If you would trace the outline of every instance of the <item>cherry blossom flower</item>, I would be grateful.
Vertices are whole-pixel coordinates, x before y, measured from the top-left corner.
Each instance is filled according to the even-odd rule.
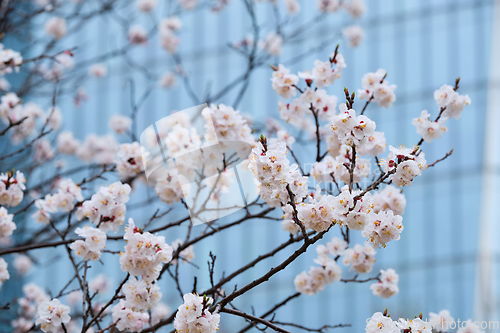
[[[298,13],[299,11],[300,13],[301,8],[300,4],[298,0],[285,0],[285,5],[288,13],[293,15]]]
[[[75,215],[78,220],[82,220],[84,218],[88,218],[91,223],[97,224],[99,229],[105,232],[109,230],[118,231],[119,228],[123,223],[125,219],[126,208],[125,203],[128,202],[131,189],[128,184],[123,184],[120,182],[116,182],[107,187],[101,187],[98,192],[91,197],[91,200],[84,201],[82,205],[78,207]]]
[[[438,314],[431,312],[429,314],[429,324],[431,324],[433,329],[437,332],[448,332],[450,328],[450,325],[455,322],[454,318],[451,316],[449,311],[447,310],[443,310],[438,313]]]
[[[383,211],[371,216],[371,220],[364,228],[361,234],[364,237],[372,244],[375,249],[381,246],[385,248],[387,243],[392,240],[400,240],[400,234],[403,230],[402,218],[400,215],[396,215],[390,210],[388,211]]]
[[[147,35],[147,31],[141,26],[136,24],[131,26],[128,31],[128,39],[131,44],[137,44],[142,45],[147,44],[148,39]]]
[[[109,126],[115,133],[120,134],[124,134],[131,129],[132,121],[130,117],[121,115],[113,115],[112,117],[111,115],[109,122]]]
[[[47,301],[40,304],[37,309],[39,318],[36,321],[36,325],[40,325],[41,331],[48,333],[57,333],[62,324],[68,324],[71,318],[69,317],[70,310],[69,306],[63,305],[58,299],[54,299],[49,302]]]
[[[172,314],[171,310],[169,306],[164,303],[160,303],[153,308],[151,315],[151,325],[155,325],[161,321],[162,319],[166,318]]]
[[[10,278],[10,275],[8,269],[8,265],[6,261],[2,258],[0,258],[0,290],[4,282]]]
[[[116,322],[116,328],[121,331],[128,330],[132,332],[139,332],[143,330],[144,324],[147,324],[149,320],[149,316],[147,312],[143,312],[135,311],[127,306],[126,300],[121,300],[118,304],[114,306],[112,310],[112,314],[113,322]]]
[[[15,223],[13,221],[13,214],[8,214],[8,210],[3,207],[0,207],[0,237],[7,237],[12,235],[13,231],[17,228]]]
[[[379,272],[381,273],[379,282],[372,284],[370,288],[375,296],[378,296],[384,298],[388,298],[393,296],[399,293],[398,283],[399,279],[399,275],[392,269],[382,270]]]
[[[325,289],[326,285],[340,281],[342,272],[340,267],[337,265],[336,261],[330,258],[328,249],[322,245],[317,246],[318,258],[314,261],[321,266],[311,267],[308,274],[304,271],[295,277],[294,283],[297,291],[303,294],[309,295],[313,295]]]
[[[46,22],[45,26],[45,30],[47,34],[56,39],[59,39],[66,35],[67,32],[66,21],[64,18],[60,17],[52,17]]]
[[[33,265],[32,261],[28,256],[24,255],[17,255],[14,260],[13,265],[17,272],[21,275],[26,275],[31,269]]]
[[[91,227],[87,226],[84,228],[77,228],[75,231],[78,235],[85,238],[85,240],[77,240],[70,245],[73,250],[77,256],[82,257],[84,261],[90,260],[94,261],[99,260],[102,253],[101,252],[105,247],[107,238],[105,233],[98,229]]]
[[[353,270],[357,273],[367,273],[371,271],[375,260],[374,255],[375,257],[376,252],[373,247],[368,244],[363,245],[357,244],[352,248],[348,248],[345,252],[344,256],[343,261],[346,266],[350,265]]]
[[[401,190],[391,185],[387,185],[382,191],[376,192],[372,195],[374,206],[374,212],[377,213],[381,211],[391,211],[395,214],[399,215],[403,215],[406,205],[406,199],[404,195]]]
[[[448,128],[444,124],[447,118],[442,118],[437,122],[429,120],[430,116],[427,110],[423,110],[419,118],[414,118],[411,123],[416,127],[417,133],[421,135],[425,142],[431,142],[435,139],[439,139],[444,133],[448,131]]]
[[[354,18],[358,18],[362,16],[365,12],[366,10],[366,6],[363,0],[351,0],[349,1],[344,1],[342,4],[346,11]]]
[[[157,0],[137,0],[137,7],[140,11],[145,12],[149,12],[154,9],[157,3]]]
[[[104,294],[108,291],[112,284],[112,282],[108,276],[104,274],[99,274],[99,275],[92,279],[89,283],[89,289],[92,293],[96,292],[100,294]]]
[[[443,117],[450,118],[459,119],[465,105],[468,105],[472,102],[468,95],[462,96],[457,93],[452,86],[448,85],[443,85],[442,87],[434,92],[434,97],[438,106],[444,110]]]
[[[278,56],[281,54],[283,42],[283,38],[281,35],[277,34],[274,32],[270,32],[263,41],[259,42],[259,47],[267,52],[269,55],[274,56]]]
[[[89,67],[89,71],[88,72],[90,76],[98,78],[102,78],[106,76],[107,76],[108,71],[106,65],[102,63],[96,63],[98,64],[93,64],[93,65]]]
[[[380,312],[376,312],[367,323],[366,328],[366,333],[400,333],[400,329],[398,327],[397,323],[393,321],[390,317],[384,315]]]
[[[457,333],[485,333],[485,331],[481,329],[481,328],[478,322],[474,322],[470,319],[462,323],[460,326],[461,326],[457,331]],[[429,331],[425,331],[424,333],[431,332]]]
[[[163,263],[169,263],[172,259],[173,248],[165,243],[164,237],[160,236],[155,236],[148,232],[144,232],[140,229],[135,227],[133,220],[129,218],[129,225],[124,237],[127,241],[125,248],[125,252],[121,255],[120,260],[121,270],[129,273],[134,276],[142,276],[142,279],[148,282],[155,280],[159,274]]]
[[[320,10],[324,12],[335,12],[339,10],[341,2],[340,0],[317,0],[317,3]]]
[[[189,332],[194,331],[206,333],[214,333],[219,329],[220,315],[215,312],[211,313],[208,308],[213,302],[212,297],[203,296],[203,297],[190,293],[183,296],[184,302],[178,309],[174,322],[175,329],[179,332]]]
[[[159,85],[163,88],[169,88],[175,86],[177,81],[176,78],[175,74],[174,74],[170,72],[167,72],[163,74],[158,81]]]
[[[21,202],[24,196],[23,191],[26,188],[24,184],[26,181],[24,174],[19,171],[13,172],[4,173],[0,174],[0,205],[3,205],[13,207],[18,206]]]
[[[432,333],[432,325],[425,321],[419,318],[411,319],[407,320],[402,318],[400,318],[397,324],[398,328],[404,330],[408,330],[412,332],[425,333]]]
[[[288,99],[297,94],[296,90],[293,86],[298,83],[299,78],[293,74],[289,74],[289,70],[284,66],[280,64],[278,67],[278,69],[273,72],[271,80],[272,82],[272,88],[281,96],[286,99]]]
[[[132,277],[122,286],[122,291],[126,298],[126,303],[128,307],[135,311],[145,311],[149,310],[153,308],[160,302],[162,295],[157,284],[148,283],[144,280],[138,280],[134,277]]]
[[[396,101],[396,96],[394,92],[397,87],[396,85],[390,85],[388,81],[385,78],[387,73],[384,69],[380,69],[373,73],[366,73],[362,79],[362,85],[363,89],[358,91],[357,95],[360,100],[364,100],[368,101],[373,100],[378,103],[379,106],[389,108]]]
[[[364,32],[362,28],[360,26],[356,25],[352,25],[347,27],[342,30],[343,37],[349,42],[349,47],[354,47],[359,46],[359,45],[362,41],[364,37]]]
[[[70,155],[74,155],[77,152],[80,145],[79,141],[75,138],[73,133],[68,131],[66,131],[58,134],[57,139],[57,150],[62,154]]]
[[[0,75],[3,75],[7,74],[12,73],[13,70],[17,72],[19,71],[19,66],[23,63],[23,59],[20,53],[9,49],[4,49],[4,45],[0,43]],[[7,85],[3,85],[5,89],[1,90],[9,90],[8,86],[9,86],[7,81]]]
[[[194,247],[195,246],[191,245],[180,251],[179,256],[182,260],[181,259],[181,263],[188,263],[192,261],[194,259],[195,255],[194,251]],[[171,246],[173,249],[173,251],[176,251],[182,244],[183,243],[181,239],[177,239],[173,242],[172,242]],[[170,262],[174,265],[175,265],[179,262],[175,259]]]

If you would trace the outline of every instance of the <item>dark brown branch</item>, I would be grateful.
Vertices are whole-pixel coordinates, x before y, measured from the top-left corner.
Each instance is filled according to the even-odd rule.
[[[238,310],[230,309],[226,308],[222,308],[221,311],[222,312],[242,317],[246,319],[251,321],[256,322],[263,324],[277,332],[286,333],[290,333],[290,332],[283,329],[264,319],[259,317],[254,316]]]

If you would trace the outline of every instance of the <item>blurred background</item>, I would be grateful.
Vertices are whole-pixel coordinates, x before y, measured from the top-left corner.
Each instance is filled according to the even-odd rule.
[[[342,39],[340,30],[354,21],[344,13],[327,15],[300,37],[285,45],[280,57],[270,59],[269,64],[282,63],[295,72],[312,68],[314,59],[326,59],[339,43],[347,64],[341,80],[327,89],[342,101],[344,86],[353,92],[360,87],[363,74],[382,68],[387,70],[389,82],[397,85],[395,105],[387,110],[371,104],[365,114],[377,123],[377,129],[385,132],[388,145],[412,146],[420,139],[411,123],[426,108],[434,117],[439,112],[432,93],[444,84],[453,85],[457,77],[461,77],[459,93],[470,95],[473,104],[465,109],[460,120],[449,120],[449,131],[435,144],[422,144],[428,163],[444,156],[453,147],[452,156],[427,171],[404,191],[408,203],[403,218],[405,229],[399,241],[377,251],[375,268],[366,277],[374,276],[381,269],[394,268],[399,274],[399,294],[389,299],[373,297],[368,283],[334,283],[315,296],[302,295],[277,312],[277,320],[291,321],[317,328],[324,325],[351,324],[351,327],[338,329],[346,332],[363,332],[368,317],[387,308],[393,317],[412,318],[416,315],[448,309],[457,320],[499,320],[499,276],[495,275],[500,262],[499,174],[500,136],[500,1],[489,0],[366,0],[367,12],[356,23],[363,27],[366,36],[360,46],[351,49]],[[155,121],[172,113],[203,102],[204,95],[218,91],[241,74],[246,65],[245,59],[229,48],[227,44],[241,41],[250,31],[251,23],[241,1],[234,0],[217,15],[200,9],[181,17],[183,23],[179,53],[183,67],[189,74],[191,88],[199,98],[195,101],[180,78],[176,87],[165,90],[157,86],[157,77],[176,66],[175,60],[159,47],[156,39],[127,53],[129,59],[105,55],[126,43],[126,33],[109,14],[94,18],[81,30],[63,43],[68,47],[78,45],[75,55],[76,63],[89,64],[104,61],[108,67],[108,76],[101,79],[83,77],[73,89],[83,85],[90,99],[75,107],[73,94],[62,95],[58,103],[64,115],[63,130],[72,130],[81,141],[90,133],[102,135],[109,132],[108,119],[113,114],[131,115],[131,102],[146,98],[137,115],[139,133]],[[279,221],[262,220],[249,222],[221,233],[195,246],[195,263],[199,268],[183,264],[181,271],[186,290],[192,286],[192,275],[197,273],[200,289],[208,286],[207,261],[211,250],[216,256],[216,276],[229,273],[288,239]],[[293,280],[296,275],[314,265],[315,250],[301,257],[287,269],[234,303],[239,309],[260,314],[295,292]],[[279,118],[278,97],[271,87],[271,69],[266,65],[255,70],[238,108],[241,112],[249,114],[257,125],[265,123],[268,117]],[[64,262],[52,263],[56,250],[40,250],[34,255],[47,265],[36,276],[45,276],[45,287],[61,286],[71,273]],[[241,286],[260,276],[289,255],[290,251],[284,252],[258,264],[254,269],[226,286],[229,291],[237,284]],[[257,16],[264,32],[275,28],[276,17],[268,2],[257,5]],[[294,18],[293,24],[306,26],[319,12],[311,0],[301,0],[302,12]],[[160,281],[165,303],[175,310],[180,304],[180,299],[168,277]],[[156,206],[144,206],[137,197],[129,203],[128,215],[140,220],[153,214]],[[118,263],[110,260],[105,266],[98,265],[94,273],[104,272],[117,283],[123,276]],[[222,315],[221,332],[233,332],[246,325],[243,319]],[[310,162],[314,151],[311,145],[295,143],[294,150],[302,162]],[[234,105],[239,90],[235,89],[213,102]],[[183,236],[182,229],[164,234],[168,242]],[[320,243],[324,244],[340,234],[336,228]],[[36,56],[36,47],[20,44]],[[355,276],[343,266],[343,278]],[[37,100],[41,94],[34,93],[23,98]],[[0,292],[4,297],[17,292],[13,289]],[[150,25],[151,17],[138,17],[145,22]],[[165,15],[158,9],[155,21]],[[363,239],[358,235],[354,242],[363,243]],[[49,106],[51,102],[46,99],[40,102]]]

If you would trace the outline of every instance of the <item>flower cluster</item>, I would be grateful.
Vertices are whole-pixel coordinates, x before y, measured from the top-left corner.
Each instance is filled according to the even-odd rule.
[[[111,285],[112,281],[111,282],[107,275],[103,274],[99,274],[99,275],[92,279],[89,283],[89,290],[93,293],[97,292],[98,293],[103,294],[107,292]]]
[[[63,131],[65,132],[60,132],[57,137],[57,150],[62,154],[68,155],[72,155],[76,154],[80,145],[79,141],[75,138],[73,133],[68,131]]]
[[[26,255],[17,255],[14,260],[13,265],[16,270],[20,275],[24,275],[28,273],[31,269],[33,265],[33,263],[31,259]]]
[[[55,39],[59,39],[66,35],[67,31],[67,27],[65,18],[55,16],[53,17],[52,17],[46,22],[45,27],[45,31],[47,34]]]
[[[4,173],[0,174],[0,205],[13,207],[18,206],[21,202],[24,195],[23,191],[26,188],[24,184],[26,180],[23,173],[19,171],[13,172]]]
[[[303,126],[304,116],[312,111],[322,120],[325,120],[334,115],[337,104],[337,96],[332,96],[327,94],[326,90],[322,89],[313,90],[309,87],[307,87],[300,97],[287,104],[280,100],[279,103],[280,117],[292,125],[300,127]]]
[[[328,61],[315,60],[314,67],[310,73],[309,71],[303,72],[299,72],[298,75],[300,78],[304,79],[309,87],[313,81],[318,89],[334,84],[335,80],[341,78],[343,69],[345,69],[346,65],[345,60],[343,55],[338,53],[333,53],[330,57]],[[331,67],[335,64],[335,68]]]
[[[296,95],[297,92],[294,86],[298,83],[299,79],[297,75],[290,74],[290,70],[281,64],[275,70],[272,75],[271,81],[273,90],[279,95],[284,98],[288,99]]]
[[[147,35],[147,31],[140,25],[136,24],[131,26],[128,31],[128,39],[131,44],[136,44],[143,45],[147,44],[148,39]]]
[[[107,164],[112,164],[115,154],[118,149],[118,145],[115,139],[112,135],[108,134],[109,135],[98,136],[94,134],[89,134],[86,138],[84,142],[78,147],[77,154],[80,159],[86,162],[90,162],[94,161],[98,163]]]
[[[121,179],[126,179],[135,176],[143,171],[143,162],[140,143],[136,142],[130,144],[126,143],[120,145],[119,149],[116,155],[116,165],[117,171]]]
[[[129,225],[123,238],[127,241],[124,253],[121,253],[120,260],[121,270],[127,272],[133,277],[122,287],[122,291],[125,296],[125,300],[121,300],[112,310],[113,321],[118,321],[117,328],[121,330],[141,331],[144,324],[149,321],[149,315],[146,311],[152,309],[160,302],[162,295],[156,282],[159,275],[163,263],[171,262],[173,249],[165,243],[164,237],[160,236],[155,236],[148,232],[143,232],[141,228],[136,227],[132,219],[129,219]],[[141,279],[137,279],[140,275]]]
[[[426,168],[427,166],[424,153],[420,150],[417,154],[415,149],[411,149],[404,147],[395,148],[394,146],[389,146],[390,153],[388,155],[384,163],[384,172],[393,172],[388,179],[393,181],[396,186],[402,187],[411,185],[415,177],[421,175],[422,170]],[[394,172],[395,167],[396,171]]]
[[[337,157],[326,156],[321,162],[315,162],[312,167],[311,174],[318,183],[325,182],[331,182],[332,180],[341,181],[348,184],[350,180],[350,171],[346,166],[350,166],[352,162],[352,149],[350,146],[342,145],[340,153]],[[370,173],[370,160],[361,158],[356,154],[355,167],[353,171],[353,182],[360,182],[363,177],[369,177]]]
[[[442,116],[446,118],[450,118],[459,119],[465,105],[469,105],[472,101],[468,95],[460,95],[457,93],[455,88],[449,85],[443,85],[442,87],[434,92],[434,97],[438,106],[443,110]]]
[[[174,202],[178,202],[182,199],[184,195],[183,193],[182,184],[186,184],[187,182],[184,176],[178,173],[176,169],[169,171],[169,173],[164,175],[158,179],[155,185],[155,189],[160,199],[168,204],[173,204]]]
[[[411,332],[428,333],[432,333],[432,325],[418,317],[414,318],[416,319],[406,319],[400,318],[398,322],[397,323],[397,327],[402,330],[405,331]]]
[[[374,295],[384,298],[388,298],[395,295],[399,293],[399,289],[397,283],[398,285],[399,278],[398,274],[392,269],[386,270],[381,270],[380,275],[379,282],[375,283],[370,286]]]
[[[435,331],[438,332],[446,332],[450,329],[450,324],[455,322],[454,318],[453,318],[448,310],[441,310],[440,312],[436,314],[437,313],[430,312],[429,317],[429,322],[432,326]]]
[[[13,215],[8,213],[7,209],[3,208],[5,207],[0,207],[0,238],[4,237],[8,237],[12,235],[13,231],[16,229],[16,225],[13,221]]]
[[[27,103],[22,105],[19,105],[10,110],[8,117],[9,120],[14,122],[23,120],[20,124],[12,129],[11,140],[13,144],[18,144],[24,140],[31,137],[35,133],[37,124],[37,120],[45,120],[46,116],[41,108],[36,104],[32,102]],[[7,117],[1,117],[5,121]],[[55,117],[51,117],[51,120],[55,119]]]
[[[202,297],[192,293],[188,293],[183,296],[184,302],[178,309],[174,322],[174,326],[177,332],[195,332],[214,333],[219,329],[220,315],[215,312],[211,313],[208,309],[213,302],[211,297],[204,296]]]
[[[116,328],[121,331],[128,330],[132,332],[140,332],[143,328],[144,324],[147,324],[149,320],[149,314],[146,312],[135,311],[129,307],[125,300],[121,300],[117,305],[112,308],[112,314],[113,322],[116,322]]]
[[[51,145],[50,141],[45,138],[44,138],[37,140],[34,144],[34,151],[33,158],[36,163],[41,164],[45,162],[49,161],[55,157],[55,151]]]
[[[11,73],[14,69],[17,73],[19,70],[19,66],[23,63],[23,59],[20,53],[9,49],[4,49],[4,45],[0,43],[0,75],[4,76],[3,75]]]
[[[70,311],[70,307],[63,304],[57,299],[53,299],[52,301],[46,301],[41,303],[38,307],[38,318],[36,321],[36,325],[40,325],[41,331],[48,333],[57,333],[62,325],[69,323],[70,319],[69,313]]]
[[[123,239],[127,240],[124,253],[120,257],[121,270],[129,273],[134,276],[142,276],[142,279],[148,282],[154,281],[159,275],[163,263],[167,263],[171,261],[173,251],[172,247],[165,243],[164,237],[160,236],[155,236],[148,232],[144,232],[139,228],[135,227],[133,220],[129,218],[129,225]]]
[[[362,41],[364,37],[364,32],[362,28],[358,25],[352,25],[347,27],[342,30],[343,37],[349,42],[349,46],[351,47],[355,47],[359,45]]]
[[[49,68],[43,64],[38,66],[37,70],[42,74],[45,80],[50,81],[57,80],[61,80],[61,79],[66,71],[73,69],[74,65],[74,60],[70,51],[65,52],[60,54],[55,57],[55,62],[53,63],[51,68]]]
[[[169,306],[164,303],[159,303],[151,312],[151,325],[155,325],[161,321],[159,320],[161,320],[170,316],[171,314],[171,310]]]
[[[91,200],[84,201],[82,205],[76,210],[76,219],[81,220],[84,218],[88,218],[91,223],[97,224],[99,229],[105,232],[112,229],[116,233],[125,220],[126,207],[125,203],[129,201],[129,195],[131,191],[131,187],[127,184],[123,184],[120,182],[116,182],[106,187],[101,187],[98,192],[91,197]]]
[[[386,247],[386,243],[392,240],[400,240],[400,234],[404,228],[402,222],[402,218],[400,215],[396,215],[390,210],[388,211],[381,211],[373,216],[371,222],[366,224],[361,234],[363,237],[367,238],[369,242],[373,245],[373,247],[377,248],[381,245],[382,247]]]
[[[91,227],[87,226],[83,228],[78,228],[74,231],[78,235],[85,238],[85,241],[81,240],[77,240],[71,244],[70,248],[71,247],[77,256],[82,257],[84,261],[90,260],[94,261],[99,260],[101,255],[101,251],[105,248],[107,236],[104,232],[98,229]]]
[[[380,107],[390,108],[397,98],[394,92],[397,87],[396,85],[390,85],[388,81],[385,79],[387,74],[385,70],[380,69],[373,73],[366,73],[362,79],[362,89],[358,90],[358,98],[362,100],[373,101],[377,102]]]
[[[288,232],[293,235],[297,234],[299,232],[300,228],[298,224],[294,221],[293,209],[291,205],[289,204],[285,204],[287,205],[282,206],[283,213],[282,218],[283,218],[282,225],[282,229],[287,232]]]
[[[107,66],[103,63],[98,63],[91,65],[88,70],[88,74],[92,77],[98,78],[102,78],[106,76],[107,76],[108,72]]]
[[[297,275],[294,281],[295,287],[298,292],[308,295],[313,295],[323,290],[327,285],[340,280],[341,278],[342,271],[335,260],[330,257],[331,252],[329,247],[320,244],[316,249],[318,256],[314,261],[321,266],[311,267],[308,274],[304,271]],[[343,252],[340,247],[334,252]]]
[[[22,289],[25,296],[18,298],[17,302],[19,306],[19,317],[11,322],[12,327],[13,327],[16,333],[26,332],[30,330],[34,324],[34,318],[37,314],[37,309],[40,304],[44,302],[48,302],[50,300],[49,296],[45,293],[43,289],[33,283],[25,284]]]
[[[281,53],[283,42],[283,38],[281,35],[274,32],[270,32],[263,41],[259,42],[259,47],[267,52],[269,55],[274,56],[279,56]]]
[[[178,46],[180,42],[179,38],[174,33],[181,28],[181,20],[176,16],[172,16],[174,17],[164,18],[160,23],[158,29],[159,29],[160,43],[163,48],[170,53],[175,53]]]
[[[397,323],[393,321],[390,317],[385,315],[380,312],[376,312],[370,319],[367,323],[366,329],[366,333],[400,333],[400,329],[398,328]]]
[[[68,178],[60,181],[58,185],[58,192],[53,194],[46,195],[44,199],[39,199],[35,201],[35,205],[38,209],[32,216],[37,223],[48,224],[50,221],[50,214],[60,211],[65,212],[69,212],[73,210],[75,206],[75,200],[80,203],[83,199],[80,187]]]
[[[289,194],[287,189],[287,185],[295,196],[297,200],[307,195],[307,177],[302,176],[295,163],[291,165],[286,156],[287,152],[286,143],[280,142],[275,149],[266,150],[260,142],[253,151],[252,160],[249,167],[253,174],[260,184],[260,196],[272,207],[277,207],[290,201]]]
[[[364,115],[356,116],[356,111],[348,108],[346,104],[342,104],[339,106],[340,112],[338,115],[331,117],[331,127],[333,131],[338,137],[341,142],[348,145],[358,144],[368,140],[368,138],[374,134],[376,126],[375,122],[374,122]]]
[[[317,4],[319,9],[324,12],[328,13],[335,12],[342,8],[350,15],[354,18],[358,18],[363,15],[366,9],[365,3],[361,0],[352,0],[348,1],[336,0],[317,0]]]
[[[162,295],[157,284],[153,284],[149,283],[144,280],[138,280],[134,277],[131,277],[128,282],[123,285],[122,291],[125,296],[127,306],[134,311],[145,311],[149,310],[153,308],[160,302]]]
[[[221,104],[216,105],[212,104],[211,106],[203,109],[202,114],[205,118],[207,125],[205,125],[206,130],[205,139],[210,142],[214,139],[211,135],[210,131],[208,127],[213,124],[215,131],[216,138],[220,141],[240,141],[252,144],[256,141],[255,140],[252,135],[252,131],[246,119],[242,117],[239,111],[235,111],[232,107]]]
[[[7,93],[1,97],[0,104],[0,117],[5,124],[9,124],[11,122],[19,121],[18,117],[21,112],[21,99],[14,93]]]
[[[444,133],[448,131],[448,128],[444,124],[447,119],[446,118],[442,118],[437,121],[430,121],[430,115],[427,110],[423,110],[419,118],[414,118],[411,123],[416,127],[417,133],[420,134],[425,142],[431,142],[435,139],[439,139]]]
[[[353,270],[357,273],[367,273],[371,271],[374,263],[375,263],[375,256],[376,252],[373,247],[368,244],[363,245],[357,244],[352,248],[349,248],[345,250],[343,261],[346,266],[350,265]]]
[[[194,251],[194,247],[195,246],[191,245],[180,251],[180,252],[178,256],[183,260],[180,260],[184,263],[188,263],[192,261],[194,259],[195,255]],[[174,252],[175,251],[182,245],[182,240],[180,239],[176,239],[171,245],[171,246]],[[178,259],[175,259],[170,262],[174,265],[176,265],[178,261],[176,260]]]
[[[117,134],[123,134],[127,133],[130,129],[132,124],[132,120],[131,118],[127,116],[120,115],[114,114],[116,115],[111,116],[109,122],[109,127]]]
[[[8,265],[6,261],[2,258],[0,258],[0,290],[4,282],[10,278],[10,275],[8,269]]]
[[[163,88],[168,88],[172,87],[176,85],[177,81],[175,74],[171,72],[167,72],[163,74],[158,81],[159,85]]]
[[[430,115],[427,110],[423,110],[419,118],[413,118],[412,123],[416,128],[417,133],[422,137],[423,141],[431,143],[435,139],[439,139],[449,129],[443,124],[450,118],[459,119],[463,110],[465,105],[469,105],[471,101],[468,95],[459,95],[456,91],[458,87],[459,79],[457,79],[456,86],[444,85],[439,89],[434,92],[434,97],[440,110],[439,116],[434,121],[430,120]]]
[[[383,190],[376,192],[372,195],[372,198],[374,206],[374,212],[377,213],[381,211],[391,211],[395,214],[399,215],[403,215],[406,205],[406,199],[404,195],[401,190],[391,185],[387,185]]]

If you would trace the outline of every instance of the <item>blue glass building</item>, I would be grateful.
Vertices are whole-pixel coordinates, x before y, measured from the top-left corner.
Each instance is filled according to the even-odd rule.
[[[397,85],[397,101],[391,109],[382,109],[370,104],[366,115],[377,122],[377,129],[386,132],[387,144],[412,146],[420,139],[410,121],[426,108],[432,115],[438,112],[432,93],[443,84],[453,84],[456,77],[461,77],[460,92],[471,96],[472,102],[458,121],[449,120],[449,131],[435,144],[422,144],[428,162],[433,162],[454,148],[453,156],[428,170],[404,191],[408,202],[403,221],[405,228],[400,241],[390,243],[387,248],[378,250],[373,276],[380,269],[393,268],[400,274],[399,294],[389,299],[381,299],[372,295],[368,284],[332,284],[316,296],[301,296],[277,312],[277,320],[297,323],[316,328],[324,325],[351,324],[344,332],[363,332],[367,318],[375,312],[388,308],[393,317],[408,317],[448,309],[456,319],[499,320],[499,279],[494,274],[500,263],[500,220],[496,211],[499,201],[499,158],[500,68],[497,63],[500,56],[500,2],[492,0],[366,0],[368,11],[358,23],[365,29],[365,39],[359,48],[351,49],[340,39],[339,30],[353,20],[344,14],[330,14],[284,49],[281,57],[269,62],[286,64],[294,72],[310,69],[315,59],[327,59],[339,42],[347,63],[341,80],[327,90],[342,99],[344,86],[352,91],[361,87],[361,77],[382,67],[388,71],[388,81]],[[129,62],[120,57],[105,59],[98,56],[126,44],[126,35],[109,15],[92,20],[92,28],[79,31],[74,38],[65,42],[67,47],[80,46],[75,53],[76,63],[106,61],[110,74],[104,79],[89,79],[82,83],[91,99],[76,108],[71,94],[61,97],[60,105],[64,115],[64,129],[73,131],[81,140],[90,133],[104,134],[108,132],[108,118],[115,113],[131,115],[130,82],[134,83],[136,101],[147,92],[148,97],[138,112],[138,133],[155,121],[171,113],[201,103],[206,92],[216,92],[240,75],[246,65],[244,59],[227,47],[227,43],[241,40],[250,30],[251,23],[240,0],[235,0],[224,10],[216,15],[205,11],[196,11],[182,17],[180,56],[198,100],[192,98],[181,82],[173,89],[162,91],[148,73],[158,76],[176,65],[172,57],[160,48],[156,37],[145,47],[136,47],[128,53]],[[194,263],[201,268],[185,265],[181,267],[184,289],[191,290],[193,274],[197,274],[199,289],[208,287],[206,264],[210,250],[217,255],[216,276],[227,274],[288,239],[277,220],[249,221],[196,245]],[[262,313],[296,291],[292,281],[296,275],[312,266],[316,254],[313,248],[286,270],[233,303],[241,310]],[[278,98],[270,85],[271,69],[263,65],[253,73],[247,90],[237,108],[262,123],[268,116],[278,118]],[[248,283],[281,262],[291,253],[290,249],[258,264],[255,268],[225,286],[226,290]],[[47,287],[55,287],[65,282],[71,274],[65,261],[48,265],[42,270]],[[172,282],[167,276],[160,282],[165,302],[175,309],[182,302]],[[130,202],[128,214],[140,222],[154,213],[154,207],[140,205],[142,199]],[[264,30],[273,28],[275,17],[268,3],[259,4],[257,13]],[[116,284],[124,275],[114,257],[96,270],[112,275]],[[222,315],[221,332],[232,332],[246,324],[243,319]],[[316,6],[302,0],[302,14],[294,21],[299,26],[318,14]],[[311,161],[311,146],[296,145],[294,149],[303,161]],[[238,86],[228,94],[212,102],[232,105],[237,98]],[[48,263],[56,252],[49,250],[39,250],[33,253],[41,262]],[[169,242],[182,236],[182,230],[163,234]],[[322,244],[339,235],[338,230],[332,230]],[[146,27],[151,27],[150,17],[140,17]],[[345,277],[354,275],[343,267]],[[135,62],[140,63],[145,69],[136,69]],[[306,50],[309,54],[297,59]],[[326,39],[328,44],[318,47]],[[360,235],[355,241],[362,243]]]

